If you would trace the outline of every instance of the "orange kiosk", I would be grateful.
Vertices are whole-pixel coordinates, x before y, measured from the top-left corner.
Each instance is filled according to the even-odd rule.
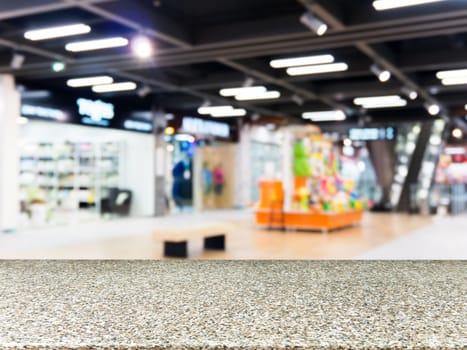
[[[260,199],[256,212],[256,223],[262,227],[291,230],[295,229],[308,230],[318,230],[324,232],[356,224],[362,221],[363,210],[367,205],[366,201],[360,199],[354,191],[354,185],[351,181],[347,181],[339,176],[339,153],[330,141],[324,139],[319,129],[315,125],[305,127],[290,127],[285,131],[283,169],[283,179],[263,179],[260,183]]]

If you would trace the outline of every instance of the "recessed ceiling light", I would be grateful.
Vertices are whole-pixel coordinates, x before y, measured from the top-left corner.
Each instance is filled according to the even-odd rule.
[[[344,112],[340,110],[334,110],[332,111],[327,111],[309,112],[305,112],[302,114],[302,118],[305,119],[309,119],[316,122],[321,121],[341,121],[346,119],[346,116]]]
[[[109,84],[113,83],[113,78],[109,76],[93,76],[95,77],[76,78],[67,80],[67,85],[71,87],[78,87],[91,86],[103,84]]]
[[[271,60],[269,65],[273,68],[284,68],[297,66],[301,66],[330,63],[334,62],[334,57],[328,53],[323,55],[319,55],[300,57],[280,59]]]
[[[45,28],[41,29],[33,30],[28,31],[24,33],[24,37],[29,40],[36,41],[49,39],[70,36],[89,33],[91,31],[91,27],[87,25],[78,23],[80,24],[74,24],[62,26]]]
[[[77,52],[96,50],[110,48],[126,46],[128,45],[128,39],[121,37],[113,37],[109,38],[87,41],[75,42],[67,44],[65,47],[66,51]]]
[[[286,71],[288,75],[292,76],[303,75],[320,74],[324,73],[344,71],[348,70],[348,65],[345,63],[330,63],[332,64],[314,65],[288,68]]]
[[[270,99],[276,99],[280,97],[280,92],[278,91],[264,91],[266,92],[250,93],[245,93],[239,94],[235,96],[235,99],[239,101],[255,100]]]
[[[219,91],[220,95],[226,97],[235,96],[239,94],[246,94],[253,93],[251,94],[266,92],[267,90],[265,86],[247,86],[249,87],[230,88],[226,88],[222,89]]]
[[[412,6],[443,1],[445,0],[376,0],[374,1],[373,2],[373,6],[377,11],[392,9],[396,8]]]
[[[133,82],[122,82],[118,83],[100,85],[97,85],[92,87],[92,91],[98,93],[113,92],[122,91],[126,91],[135,90],[137,86],[137,84]]]

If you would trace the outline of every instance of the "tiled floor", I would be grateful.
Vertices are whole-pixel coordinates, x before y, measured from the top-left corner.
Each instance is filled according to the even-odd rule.
[[[466,239],[467,235],[462,232],[462,222],[467,222],[466,217],[448,218],[434,218],[401,214],[382,214],[366,213],[362,225],[325,234],[314,232],[287,232],[262,230],[255,227],[251,211],[216,211],[202,214],[198,219],[210,219],[223,220],[235,223],[237,231],[227,238],[227,250],[223,252],[203,251],[201,238],[189,243],[190,257],[205,259],[339,259],[360,258],[383,259],[402,258],[441,258],[467,258]],[[12,234],[0,234],[0,258],[113,259],[162,259],[162,244],[153,240],[150,233],[152,229],[158,222],[158,218],[133,218],[108,221],[102,221],[22,231]],[[174,223],[189,218],[181,214],[170,217]]]

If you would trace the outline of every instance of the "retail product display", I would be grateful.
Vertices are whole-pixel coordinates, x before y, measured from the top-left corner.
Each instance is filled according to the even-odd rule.
[[[329,230],[359,222],[362,216],[362,211],[370,206],[370,202],[362,198],[356,193],[354,181],[347,179],[340,173],[341,167],[341,156],[338,149],[329,141],[322,136],[318,128],[312,127],[306,129],[289,128],[287,140],[283,145],[286,149],[284,154],[290,154],[289,158],[284,161],[284,170],[286,175],[282,181],[275,180],[271,181],[266,179],[261,182],[261,198],[257,214],[257,224],[276,227]]]
[[[32,216],[40,211],[36,207],[41,206],[41,213],[45,211],[49,217],[54,209],[77,210],[81,208],[99,208],[100,198],[106,197],[108,188],[119,186],[120,145],[116,143],[82,143],[64,142],[60,143],[42,142],[26,142],[22,145],[20,160],[20,188],[23,211],[28,211]],[[39,220],[33,220],[36,224]],[[41,222],[47,221],[42,218]]]

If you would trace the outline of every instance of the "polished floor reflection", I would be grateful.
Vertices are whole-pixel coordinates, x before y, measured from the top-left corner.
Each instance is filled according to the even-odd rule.
[[[412,216],[404,214],[382,214],[366,213],[362,225],[325,234],[317,232],[285,232],[260,229],[253,223],[253,214],[249,211],[216,211],[202,214],[202,218],[228,221],[236,225],[236,231],[227,237],[227,248],[225,252],[202,250],[202,239],[193,240],[189,246],[189,258],[202,259],[352,259],[356,258],[387,259],[465,259],[467,254],[462,247],[467,246],[467,237],[462,232],[462,222],[467,222],[466,217],[434,217]],[[151,235],[151,229],[157,224],[158,218],[132,218],[109,221],[100,221],[30,230],[0,235],[0,258],[41,259],[162,259],[162,243],[155,241]],[[187,218],[183,213],[171,217],[174,223]]]

